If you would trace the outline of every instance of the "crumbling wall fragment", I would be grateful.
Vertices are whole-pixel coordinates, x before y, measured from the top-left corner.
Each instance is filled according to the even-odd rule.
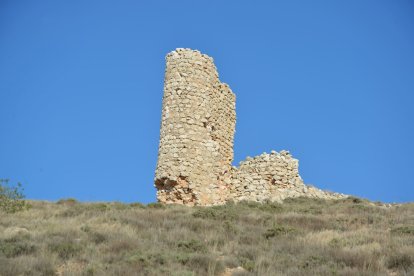
[[[240,163],[240,166],[234,170],[232,177],[232,187],[230,196],[234,201],[247,200],[252,200],[262,202],[266,200],[274,201],[279,200],[284,190],[288,189],[303,188],[303,181],[299,175],[298,166],[298,160],[293,158],[288,151],[282,151],[278,153],[273,150],[270,154],[264,153],[253,158],[250,157]]]

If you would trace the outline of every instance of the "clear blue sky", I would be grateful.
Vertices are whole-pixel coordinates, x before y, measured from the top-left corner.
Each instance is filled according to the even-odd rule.
[[[388,202],[414,201],[414,2],[398,0],[346,1],[39,1],[0,1],[0,178],[10,178],[13,183],[23,182],[27,198],[54,200],[71,197],[87,201],[155,201],[153,182],[157,156],[165,64],[164,57],[170,51],[178,47],[198,49],[214,58],[222,81],[228,83],[237,96],[237,120],[235,143],[235,165],[247,156],[253,156],[266,151],[288,149],[300,162],[300,172],[306,183],[325,189]]]

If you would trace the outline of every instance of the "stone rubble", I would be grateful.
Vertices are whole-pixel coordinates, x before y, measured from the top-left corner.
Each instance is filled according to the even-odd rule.
[[[304,196],[329,199],[335,199],[347,197],[342,194],[330,193],[305,185],[298,172],[298,160],[293,158],[288,151],[265,153],[241,162],[239,168],[231,166],[233,159],[233,144],[236,120],[235,103],[235,95],[227,84],[220,82],[217,70],[212,58],[195,50],[178,48],[166,55],[166,64],[159,150],[155,178],[158,202],[182,204],[191,206],[198,205],[205,206],[223,204],[229,200],[236,201],[246,200],[262,202],[267,200],[274,201],[281,201],[286,198]]]

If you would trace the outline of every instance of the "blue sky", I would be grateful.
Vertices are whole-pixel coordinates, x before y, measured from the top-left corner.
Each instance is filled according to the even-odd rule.
[[[388,202],[414,201],[414,3],[410,1],[359,1],[61,1],[12,1],[0,0],[0,178],[10,178],[13,183],[23,182],[27,198],[54,200],[71,197],[86,201],[155,202],[154,173],[157,156],[165,63],[165,54],[178,47],[198,49],[214,58],[222,81],[228,83],[237,96],[237,121],[235,143],[235,164],[246,157],[276,150],[288,149],[300,162],[300,172],[305,182],[325,189]]]

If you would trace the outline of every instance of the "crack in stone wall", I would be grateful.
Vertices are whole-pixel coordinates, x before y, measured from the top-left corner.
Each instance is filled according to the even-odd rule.
[[[229,200],[237,201],[244,200],[252,200],[262,202],[266,200],[280,201],[287,197],[308,196],[326,198],[342,198],[346,195],[329,193],[305,185],[299,175],[298,168],[298,160],[294,159],[288,151],[274,152],[247,159],[241,163],[238,168],[231,165],[233,161],[233,144],[236,120],[235,103],[235,96],[228,85],[221,82],[212,58],[195,50],[179,48],[166,55],[166,63],[159,149],[155,178],[155,183],[158,201],[165,203],[175,203],[189,205],[211,205],[222,204]]]

